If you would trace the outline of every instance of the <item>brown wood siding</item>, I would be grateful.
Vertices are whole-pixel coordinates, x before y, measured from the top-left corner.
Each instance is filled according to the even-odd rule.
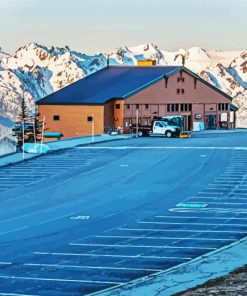
[[[94,130],[95,134],[102,134],[104,126],[104,106],[100,106],[72,105],[40,105],[39,109],[41,120],[45,114],[45,128],[50,132],[62,132],[65,138],[69,138],[82,136],[91,135],[92,131],[92,123],[88,122],[88,116],[94,116]],[[60,120],[56,121],[52,120],[54,115],[59,115]]]

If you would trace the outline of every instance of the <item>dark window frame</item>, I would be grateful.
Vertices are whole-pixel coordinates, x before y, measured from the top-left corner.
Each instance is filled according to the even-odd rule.
[[[181,92],[179,88],[177,90],[177,94],[178,96]]]
[[[60,121],[60,115],[53,115],[53,121]]]
[[[140,106],[139,104],[136,104],[136,109],[139,110]]]
[[[92,123],[94,121],[94,117],[92,116],[87,116],[87,122]]]
[[[115,104],[115,109],[120,110],[121,109],[121,105],[118,103]]]

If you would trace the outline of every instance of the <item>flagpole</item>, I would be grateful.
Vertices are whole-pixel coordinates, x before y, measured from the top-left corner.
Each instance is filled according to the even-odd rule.
[[[45,116],[43,117],[42,130],[41,143],[41,152],[42,154],[43,144],[43,140],[44,130],[45,120]]]
[[[24,161],[25,157],[25,153],[24,149],[25,139],[24,124],[24,119],[22,122],[22,157]]]

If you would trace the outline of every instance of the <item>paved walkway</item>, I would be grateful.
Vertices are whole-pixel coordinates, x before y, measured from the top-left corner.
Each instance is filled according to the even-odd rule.
[[[133,135],[118,135],[114,136],[108,135],[97,135],[99,136],[95,136],[92,140],[92,137],[84,137],[68,139],[57,141],[50,142],[46,142],[46,144],[48,144],[52,150],[57,150],[71,148],[81,145],[85,145],[95,143],[105,142],[125,139],[133,137]],[[6,156],[0,157],[0,167],[15,163],[21,162],[28,159],[29,159],[40,156],[37,154],[25,153],[24,156],[22,152],[16,152],[18,153],[11,154]]]

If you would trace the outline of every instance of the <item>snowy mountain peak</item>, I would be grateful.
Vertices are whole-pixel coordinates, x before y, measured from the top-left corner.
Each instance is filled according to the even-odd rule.
[[[185,66],[195,72],[203,78],[225,92],[234,97],[234,102],[241,108],[238,117],[242,125],[247,126],[247,115],[245,116],[247,108],[247,100],[245,97],[247,94],[247,51],[238,51],[226,52],[214,50],[207,50],[200,47],[194,47],[187,49],[181,48],[176,51],[168,51],[159,49],[156,44],[150,43],[144,44],[137,46],[123,46],[105,54],[99,53],[95,55],[89,55],[72,50],[67,46],[63,47],[47,46],[32,42],[20,48],[11,56],[4,53],[0,52],[0,115],[14,119],[18,111],[20,102],[24,89],[28,104],[30,108],[34,105],[34,101],[39,99],[85,76],[106,67],[108,57],[110,65],[137,65],[139,60],[149,59],[155,61],[157,65],[181,65],[184,57],[185,59]]]

